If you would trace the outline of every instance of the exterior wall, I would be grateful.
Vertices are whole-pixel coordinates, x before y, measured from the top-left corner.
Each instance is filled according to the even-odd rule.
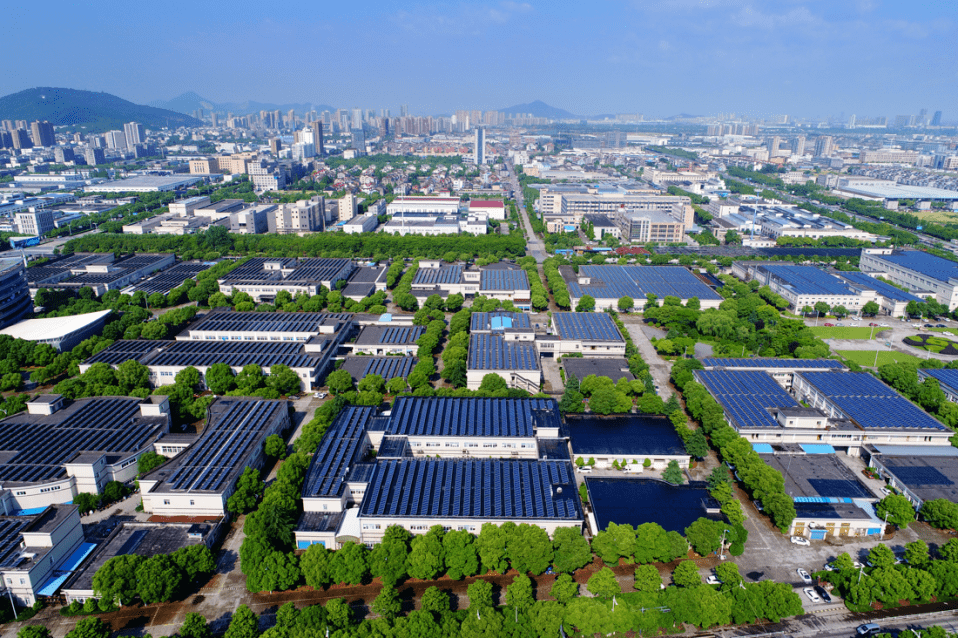
[[[828,523],[824,523],[825,534],[830,537],[847,536],[857,537],[869,535],[869,530],[873,535],[880,532],[872,531],[881,527],[881,523],[877,523],[869,519],[828,519]],[[822,529],[822,518],[795,518],[792,523],[786,535],[810,537],[812,531],[808,526],[810,522],[817,525],[816,529]]]
[[[296,549],[305,550],[312,544],[322,544],[327,550],[335,550],[340,549],[340,545],[336,540],[336,533],[333,531],[320,531],[294,530],[294,538],[296,545]]]
[[[409,437],[409,445],[414,455],[421,456],[464,457],[462,456],[500,458],[538,458],[538,448],[535,438],[515,437]]]
[[[84,538],[78,510],[74,510],[73,514],[66,518],[63,523],[43,540],[43,547],[52,547],[39,562],[24,570],[3,570],[1,576],[4,584],[12,596],[20,605],[29,606],[36,602],[36,590],[42,587],[53,574],[54,570],[80,546]],[[37,546],[27,542],[26,550]]]
[[[507,387],[528,390],[533,386],[538,389],[541,384],[541,370],[536,370],[532,371],[528,370],[473,370],[471,369],[467,371],[467,388],[471,390],[475,390],[479,389],[483,377],[488,374],[497,374],[507,381]]]
[[[564,527],[574,527],[581,530],[584,521],[548,519],[523,519],[483,520],[468,518],[407,518],[365,517],[360,516],[362,531],[362,542],[370,546],[379,543],[382,539],[387,528],[392,525],[398,525],[414,534],[424,534],[434,525],[439,525],[449,530],[463,530],[478,534],[483,524],[490,522],[499,525],[509,520],[518,524],[525,523],[539,526],[545,530],[551,537],[557,528]]]
[[[661,470],[666,468],[671,460],[675,460],[681,468],[688,469],[690,462],[690,457],[686,455],[641,454],[623,455],[601,455],[577,452],[573,448],[572,455],[573,460],[581,457],[585,462],[594,457],[596,469],[612,469],[613,461],[617,461],[621,464],[624,459],[626,463],[626,468],[628,472],[640,473],[644,471],[643,462],[647,459],[652,460],[651,470]]]
[[[614,298],[595,298],[595,311],[600,312],[607,309],[611,309],[618,312],[618,297]],[[714,308],[718,308],[723,299],[713,300],[700,299],[700,306],[702,310]],[[641,309],[647,301],[643,298],[635,298],[634,303],[636,309]],[[570,297],[572,308],[576,307],[581,300],[581,297]],[[664,299],[661,298],[657,300],[660,306],[664,303]],[[688,299],[681,299],[683,306],[687,303]]]
[[[12,514],[14,508],[22,510],[29,510],[56,504],[70,503],[79,491],[73,476],[67,477],[44,483],[35,483],[18,487],[5,486],[5,491],[11,494],[11,499],[3,501],[5,508],[11,508],[5,513]]]
[[[918,272],[907,269],[885,260],[879,255],[862,252],[859,268],[863,271],[875,271],[884,273],[887,278],[897,284],[913,290],[924,290],[933,291],[938,302],[948,306],[950,310],[958,309],[958,280],[943,282],[926,276]]]

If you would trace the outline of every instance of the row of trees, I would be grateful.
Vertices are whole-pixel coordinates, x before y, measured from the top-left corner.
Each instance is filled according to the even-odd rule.
[[[571,301],[567,286],[558,269],[560,263],[558,258],[554,257],[550,257],[543,262],[543,271],[555,302],[562,309],[567,310],[571,308]]]
[[[548,308],[548,292],[540,277],[537,264],[534,257],[530,256],[526,256],[518,260],[517,264],[521,266],[526,272],[530,283],[531,298],[531,306],[534,311],[540,312]]]
[[[479,236],[462,235],[426,236],[413,235],[399,236],[380,233],[347,234],[343,233],[316,233],[305,236],[263,234],[259,235],[241,235],[225,234],[225,240],[216,234],[216,249],[211,249],[206,237],[211,231],[186,236],[97,233],[75,238],[64,246],[63,253],[86,252],[158,252],[175,253],[184,259],[217,257],[225,254],[242,255],[261,255],[294,257],[305,256],[314,257],[371,258],[377,261],[416,255],[431,259],[436,259],[451,251],[458,255],[504,258],[517,258],[525,254],[525,239],[520,232],[506,235],[491,234]]]
[[[708,436],[723,459],[735,469],[742,483],[755,499],[761,500],[765,511],[775,525],[785,534],[796,514],[792,498],[786,494],[782,474],[765,463],[747,440],[742,437],[725,421],[723,409],[711,396],[704,386],[694,381],[692,370],[703,368],[697,359],[685,359],[677,362],[672,369],[672,379],[676,386],[682,390],[688,411]]]
[[[94,593],[99,599],[98,607],[102,611],[111,611],[118,605],[130,605],[137,597],[146,604],[171,601],[180,597],[211,575],[215,569],[215,562],[212,552],[203,543],[182,548],[170,554],[154,554],[148,557],[135,554],[128,554],[113,557],[97,570],[92,579]]]

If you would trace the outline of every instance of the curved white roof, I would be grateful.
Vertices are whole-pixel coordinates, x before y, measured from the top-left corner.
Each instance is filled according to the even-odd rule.
[[[61,338],[86,327],[110,314],[110,310],[71,316],[31,319],[27,319],[1,330],[0,334],[7,335],[17,338],[32,341],[47,340]]]

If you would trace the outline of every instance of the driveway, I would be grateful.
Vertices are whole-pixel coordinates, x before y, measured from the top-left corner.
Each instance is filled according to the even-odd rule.
[[[656,384],[659,388],[658,395],[666,402],[673,394],[670,382],[671,362],[662,359],[655,350],[644,330],[646,327],[642,320],[641,316],[622,314],[619,315],[630,335],[642,358],[650,367],[650,372]]]

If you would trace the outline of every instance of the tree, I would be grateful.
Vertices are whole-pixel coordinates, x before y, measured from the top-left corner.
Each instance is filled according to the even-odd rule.
[[[695,552],[703,556],[717,550],[721,545],[723,533],[726,527],[725,523],[704,518],[699,518],[691,524],[685,530],[685,536]]]
[[[289,396],[300,391],[301,387],[301,383],[297,373],[287,366],[282,364],[275,364],[270,367],[270,373],[266,380],[267,386],[275,389],[280,395]]]
[[[258,617],[246,604],[241,604],[233,614],[229,625],[225,633],[225,638],[255,638],[259,636],[258,621]]]
[[[368,559],[366,546],[348,540],[340,549],[333,553],[330,563],[331,582],[356,585],[362,583],[368,571]]]
[[[493,585],[489,582],[485,580],[477,580],[467,587],[467,596],[469,600],[469,609],[484,609],[493,607]]]
[[[702,584],[702,580],[697,567],[693,561],[687,560],[679,563],[673,572],[672,578],[675,585],[682,587],[690,587]]]
[[[647,593],[654,593],[659,591],[662,583],[661,576],[655,566],[650,564],[638,566],[635,571],[634,582],[634,587],[637,591]]]
[[[73,504],[78,506],[80,514],[84,514],[95,510],[100,506],[101,498],[99,494],[85,493],[80,492],[73,498]]]
[[[911,567],[922,569],[926,568],[930,560],[929,549],[927,543],[923,540],[919,539],[915,541],[905,544],[905,553],[904,557],[907,564]]]
[[[505,391],[508,387],[506,380],[498,374],[492,373],[483,376],[479,389],[480,391],[489,393]]]
[[[353,614],[353,610],[345,600],[341,598],[337,598],[329,601],[325,604],[325,609],[328,621],[333,625],[340,628],[345,628],[349,626]]]
[[[127,554],[113,557],[101,566],[94,575],[92,582],[94,591],[97,596],[110,602],[121,605],[129,605],[137,594],[137,570],[145,557],[133,554]]]
[[[518,574],[506,590],[506,604],[516,610],[523,612],[527,611],[534,604],[533,588],[531,579],[526,574]]]
[[[588,579],[587,588],[592,595],[602,598],[610,598],[615,595],[621,593],[621,588],[614,573],[609,567],[604,567],[594,574]]]
[[[479,560],[474,541],[476,536],[464,530],[451,530],[443,536],[443,548],[445,552],[445,559],[446,575],[453,579],[457,580],[463,577],[475,575],[479,570]]]
[[[137,464],[137,469],[140,476],[144,475],[166,462],[167,458],[153,451],[148,451],[139,457]]]
[[[210,549],[201,543],[180,548],[171,554],[171,557],[183,572],[187,582],[195,582],[198,578],[207,576],[215,572],[216,562]]]
[[[588,542],[578,529],[570,527],[561,527],[554,530],[553,537],[554,562],[557,572],[572,572],[585,566],[592,560],[592,553]]]
[[[348,371],[341,369],[330,373],[326,378],[326,384],[333,394],[341,394],[349,391],[353,389],[353,381]]]
[[[585,295],[581,297],[576,307],[576,312],[590,312],[594,311],[596,303],[595,298],[589,295]]]
[[[449,612],[450,606],[449,595],[435,586],[431,586],[424,591],[420,600],[420,607],[422,610],[437,614],[441,616]]]
[[[610,384],[598,386],[592,394],[589,400],[589,407],[592,412],[605,415],[615,412],[618,406],[618,400],[617,393],[614,386]]]
[[[837,305],[832,307],[832,312],[835,316],[839,318],[843,318],[849,314],[847,309],[842,305]]]
[[[872,300],[865,303],[863,306],[861,311],[863,315],[871,316],[875,316],[880,311],[880,307],[878,303]]]
[[[285,591],[296,587],[302,576],[298,560],[294,554],[277,551],[273,551],[268,554],[259,566],[258,572],[253,579],[258,583],[260,591]],[[247,584],[249,585],[250,577],[248,576]]]
[[[456,387],[464,387],[467,383],[467,361],[463,359],[456,359],[445,365],[441,375],[443,379]]]
[[[562,413],[579,413],[584,411],[583,396],[581,393],[571,387],[567,384],[563,394],[559,402],[559,408]],[[570,377],[574,379],[576,377]]]
[[[379,594],[374,600],[371,607],[373,612],[391,620],[397,616],[401,611],[402,603],[397,590],[392,586],[384,585],[381,589]]]
[[[893,568],[896,559],[894,554],[888,546],[883,544],[878,544],[869,551],[868,556],[868,563],[875,568]]]
[[[111,633],[110,626],[104,623],[101,619],[94,617],[89,617],[79,620],[74,628],[66,634],[66,638],[109,638]]]
[[[381,375],[373,374],[365,377],[357,383],[357,388],[360,392],[371,391],[371,392],[384,393],[385,387],[385,382]]]
[[[889,494],[877,503],[876,510],[878,517],[884,519],[887,515],[887,521],[900,528],[906,528],[908,525],[916,520],[914,507],[911,503],[905,496],[898,494]]]
[[[150,373],[148,368],[144,365],[135,360],[131,359],[121,363],[117,366],[116,375],[117,381],[122,388],[128,392],[133,389],[150,387]]]
[[[369,555],[369,566],[372,576],[380,578],[385,585],[393,585],[406,576],[408,563],[409,546],[412,535],[399,525],[392,525],[387,528],[382,541],[373,548]]]
[[[922,518],[934,527],[942,529],[954,529],[958,528],[958,504],[953,503],[945,499],[934,499],[923,502],[920,512]]]
[[[592,541],[592,550],[607,564],[616,565],[621,557],[630,561],[636,550],[636,538],[635,529],[626,524],[609,523],[606,529],[599,532]]]
[[[201,376],[198,370],[192,366],[187,366],[175,375],[174,380],[175,384],[181,386],[194,390],[199,386],[201,380]]]
[[[575,582],[570,574],[562,573],[556,579],[550,591],[550,595],[563,605],[567,604],[571,600],[578,595],[579,589],[579,585]]]
[[[386,388],[388,393],[394,395],[405,391],[407,387],[406,379],[402,377],[394,377],[387,382]]]
[[[176,596],[184,581],[184,574],[177,564],[168,554],[156,554],[144,560],[136,570],[137,592],[145,604],[151,604],[157,602],[169,602]]]
[[[617,305],[618,309],[622,312],[629,313],[634,307],[634,299],[628,296],[624,296],[618,299]]]
[[[408,574],[413,578],[424,580],[430,580],[435,578],[444,571],[445,563],[445,552],[443,546],[443,540],[444,530],[440,525],[435,525],[425,534],[414,536],[411,542],[411,549],[408,559]]]
[[[264,489],[259,470],[255,468],[247,467],[238,480],[236,486],[234,493],[230,496],[227,502],[227,509],[232,513],[236,515],[246,514],[254,509],[258,500],[262,495]]]
[[[274,434],[267,437],[264,444],[264,451],[267,456],[276,459],[280,459],[285,458],[287,450],[286,442],[278,434]]]
[[[208,389],[215,394],[219,395],[223,395],[232,390],[236,387],[235,375],[231,366],[224,363],[215,363],[208,368],[205,374],[205,383]]]
[[[814,309],[819,316],[827,315],[830,310],[830,306],[825,302],[820,301],[814,304]]]
[[[563,621],[564,609],[560,603],[553,601],[537,601],[532,607],[529,612],[529,616],[532,627],[538,638],[551,638],[559,635],[560,627]]]
[[[332,555],[322,543],[313,543],[307,549],[300,559],[300,567],[307,585],[317,590],[321,589],[332,582],[331,569],[331,559]]]
[[[941,388],[938,380],[932,377],[927,377],[920,385],[920,389],[918,395],[918,402],[926,411],[935,411],[945,400],[945,395]]]
[[[675,485],[680,485],[684,483],[684,475],[676,460],[672,458],[669,462],[666,469],[662,475],[663,480],[664,480]]]
[[[47,627],[40,625],[29,625],[21,628],[17,634],[17,638],[51,638],[51,633]]]

